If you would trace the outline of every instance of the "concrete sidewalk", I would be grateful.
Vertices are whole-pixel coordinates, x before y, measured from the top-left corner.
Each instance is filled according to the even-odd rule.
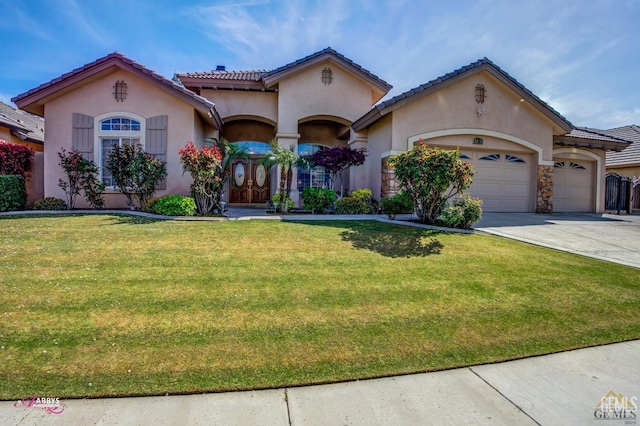
[[[636,406],[640,405],[640,340],[501,363],[437,372],[326,385],[257,391],[194,395],[59,401],[65,409],[59,414],[47,414],[43,409],[10,402],[0,402],[0,424],[5,425],[150,425],[154,424],[171,425],[414,425],[436,424],[441,425],[466,424],[493,425],[539,424],[546,425],[600,425],[596,405],[611,391],[625,396]],[[638,410],[631,408],[626,411],[628,420],[608,420],[607,425],[635,424]]]

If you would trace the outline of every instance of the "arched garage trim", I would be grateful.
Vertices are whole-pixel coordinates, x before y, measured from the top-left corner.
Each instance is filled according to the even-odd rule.
[[[536,152],[538,159],[538,164],[541,165],[553,166],[554,162],[547,160],[543,160],[543,149],[540,147],[528,141],[508,134],[484,129],[449,129],[419,134],[408,138],[408,150],[412,149],[414,144],[421,139],[425,141],[431,139],[444,136],[465,135],[484,136],[493,137],[509,141],[526,147]]]
[[[575,154],[579,154],[594,159],[596,162],[596,212],[601,212],[601,195],[602,187],[600,178],[604,175],[604,165],[601,157],[594,153],[593,152],[576,148],[559,148],[553,150],[553,155],[565,153]]]

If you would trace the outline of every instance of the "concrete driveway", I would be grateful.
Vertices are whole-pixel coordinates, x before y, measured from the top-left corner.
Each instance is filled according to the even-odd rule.
[[[591,214],[555,214],[547,215],[528,213],[484,213],[481,221],[474,227],[476,230],[533,244],[556,249],[634,267],[640,268],[640,216],[627,215]]]

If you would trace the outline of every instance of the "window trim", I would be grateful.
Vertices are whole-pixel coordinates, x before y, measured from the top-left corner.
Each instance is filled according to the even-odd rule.
[[[94,163],[98,166],[99,172],[98,179],[102,183],[102,139],[129,138],[139,139],[143,149],[145,149],[146,129],[146,119],[138,115],[122,111],[114,111],[99,115],[94,118]],[[138,121],[140,124],[140,131],[127,131],[101,130],[101,122],[113,118],[126,118]],[[115,187],[111,186],[106,188],[107,192],[111,191],[115,191]]]

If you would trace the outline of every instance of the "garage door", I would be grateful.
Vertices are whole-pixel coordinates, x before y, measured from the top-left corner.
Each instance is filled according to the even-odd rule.
[[[461,158],[471,163],[476,171],[473,183],[469,191],[472,196],[483,200],[483,211],[490,212],[528,212],[533,210],[533,189],[532,156],[525,154],[513,154],[502,152],[490,152],[470,151],[461,153]]]
[[[594,194],[595,190],[594,179],[595,167],[594,162],[574,160],[556,160],[554,168],[554,179],[553,212],[594,212]]]

